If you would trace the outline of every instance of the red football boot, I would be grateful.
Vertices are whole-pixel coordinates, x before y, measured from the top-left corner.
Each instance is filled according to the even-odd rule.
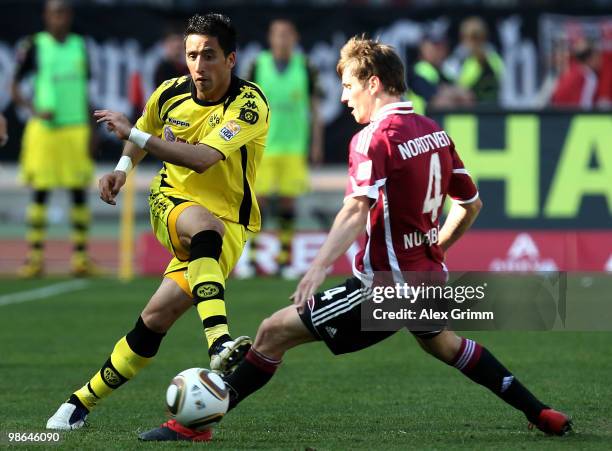
[[[201,431],[196,431],[181,425],[173,419],[164,423],[159,427],[143,433],[139,434],[139,440],[146,441],[212,441],[212,429],[208,429]]]
[[[545,433],[551,435],[563,436],[572,429],[572,421],[566,414],[552,409],[543,409],[538,416],[537,422],[533,423],[529,423],[529,427],[531,430],[534,426],[536,427]]]

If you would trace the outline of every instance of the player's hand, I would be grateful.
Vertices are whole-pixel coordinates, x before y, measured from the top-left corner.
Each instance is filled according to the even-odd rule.
[[[114,133],[119,138],[126,141],[129,137],[132,127],[132,125],[127,117],[121,113],[108,110],[94,110],[94,116],[97,120],[97,123],[105,123],[108,130]]]
[[[105,202],[111,205],[116,205],[116,201],[115,199],[121,188],[125,184],[127,176],[125,172],[121,171],[114,171],[114,172],[106,174],[99,180],[99,184],[100,198]]]
[[[290,297],[293,301],[294,305],[298,306],[298,311],[302,311],[306,301],[312,297],[320,286],[324,281],[326,277],[326,268],[314,265],[310,267],[310,268],[302,278],[297,287],[296,291]]]
[[[54,117],[54,113],[51,111],[39,111],[35,113],[36,116],[43,120],[50,121],[52,121]]]

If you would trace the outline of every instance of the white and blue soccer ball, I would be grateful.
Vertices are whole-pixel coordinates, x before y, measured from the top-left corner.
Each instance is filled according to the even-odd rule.
[[[222,378],[217,374],[207,369],[199,368],[191,368],[181,372],[173,379],[166,392],[166,399],[167,407],[172,417],[183,426],[196,430],[209,429],[219,423],[227,411],[229,403],[229,391]]]

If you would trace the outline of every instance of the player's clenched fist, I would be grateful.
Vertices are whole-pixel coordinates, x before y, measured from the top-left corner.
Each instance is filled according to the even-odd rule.
[[[125,172],[121,171],[114,171],[114,172],[106,174],[99,180],[99,184],[100,198],[105,202],[111,205],[116,205],[115,199],[121,188],[125,183],[127,177]]]
[[[121,113],[108,110],[94,110],[94,116],[97,120],[97,123],[106,123],[107,129],[115,134],[119,139],[128,140],[132,126],[132,125],[127,117]]]

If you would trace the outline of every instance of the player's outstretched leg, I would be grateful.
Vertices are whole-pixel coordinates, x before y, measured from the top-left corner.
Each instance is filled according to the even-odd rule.
[[[472,340],[457,336],[454,332],[446,330],[432,337],[416,333],[418,341],[425,350],[442,361],[456,368],[473,381],[486,387],[507,403],[524,413],[530,423],[534,425],[547,434],[562,435],[571,430],[571,421],[568,416],[547,406],[540,401],[507,369],[484,347]]]
[[[245,358],[232,374],[228,375],[225,380],[230,389],[230,410],[249,395],[263,387],[271,379],[279,365],[286,351],[296,346],[316,340],[312,333],[307,329],[294,306],[290,306],[278,311],[263,321],[258,329],[254,344]]]
[[[187,270],[189,286],[193,296],[193,302],[202,321],[205,334],[208,343],[211,369],[223,373],[231,371],[244,356],[252,344],[251,338],[244,336],[232,339],[229,332],[224,296],[225,284],[225,276],[220,265],[225,227],[223,223],[203,207],[194,205],[184,210],[177,221],[177,230],[181,240],[190,251],[189,261]]]
[[[297,312],[296,307],[290,306],[277,312],[262,322],[258,330],[253,346],[232,373],[224,378],[230,390],[230,409],[234,408],[237,404],[251,394],[264,386],[271,379],[279,365],[284,354],[287,350],[300,344],[316,340],[304,325]],[[212,439],[212,432],[208,430],[198,432],[184,427],[175,421],[171,420],[154,429],[139,435],[139,440],[150,441],[174,441],[179,440],[206,441]]]
[[[169,279],[164,279],[162,283],[147,305],[138,319],[133,329],[117,342],[110,356],[102,366],[85,385],[73,393],[67,401],[61,405],[54,415],[47,422],[47,429],[71,430],[83,427],[88,415],[102,399],[108,396],[115,390],[130,380],[141,370],[149,364],[157,353],[163,338],[176,319],[191,307],[191,300],[175,282]]]

